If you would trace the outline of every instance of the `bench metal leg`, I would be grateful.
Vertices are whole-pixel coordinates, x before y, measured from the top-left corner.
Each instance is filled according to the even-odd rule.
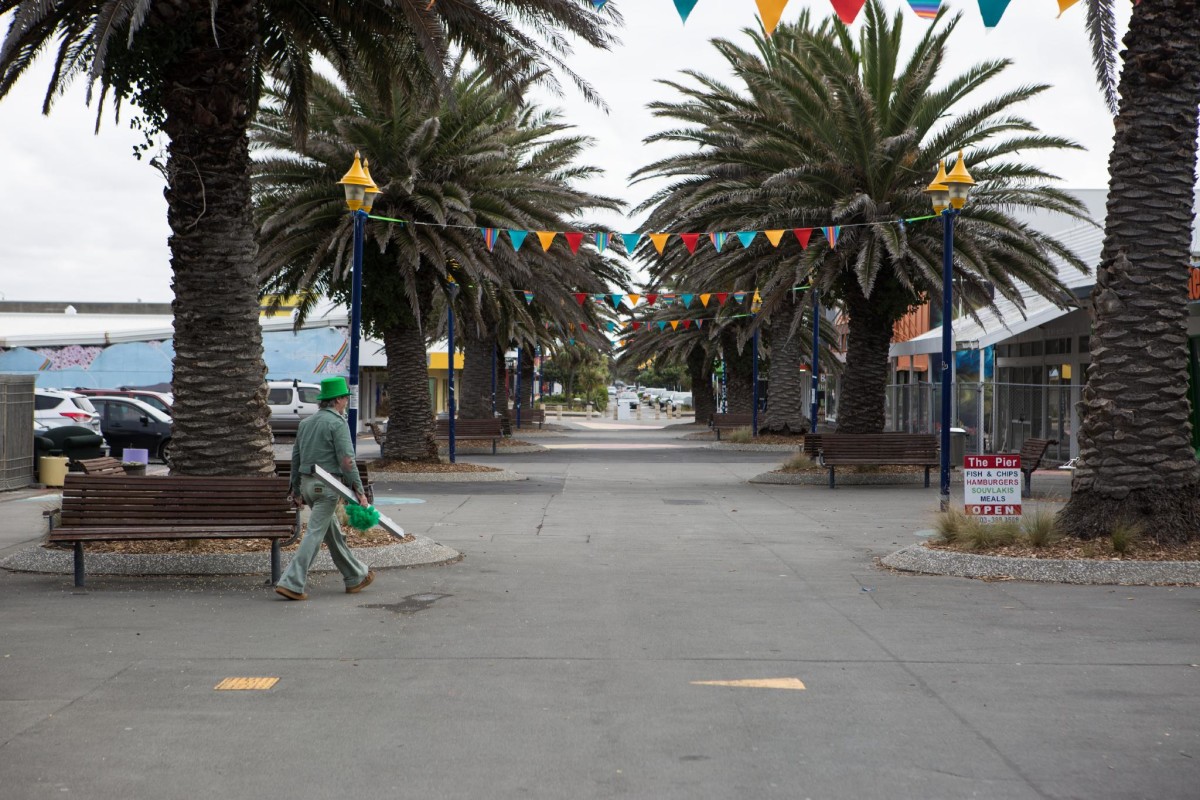
[[[74,583],[75,587],[80,588],[84,587],[84,579],[85,575],[83,543],[78,541],[74,543]]]
[[[835,467],[831,466],[829,468],[829,488],[832,489],[836,488],[835,483]]]
[[[496,455],[497,451],[497,442],[495,438],[493,438],[492,441],[492,455]]]
[[[930,488],[930,467],[926,466],[924,469],[924,488]]]
[[[281,575],[281,552],[279,539],[272,539],[271,550],[271,584],[274,585],[278,583]]]

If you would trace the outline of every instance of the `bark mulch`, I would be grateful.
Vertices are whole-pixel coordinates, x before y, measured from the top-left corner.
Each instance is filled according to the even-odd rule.
[[[377,460],[368,463],[370,471],[405,473],[474,473],[503,471],[497,468],[461,462],[452,464],[444,462],[422,462]],[[490,445],[490,440],[479,440],[485,441]]]

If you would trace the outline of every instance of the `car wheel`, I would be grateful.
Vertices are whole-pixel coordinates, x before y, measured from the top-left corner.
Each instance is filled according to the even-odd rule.
[[[171,440],[167,439],[160,444],[157,453],[157,457],[165,464],[169,466],[169,461],[171,450]]]

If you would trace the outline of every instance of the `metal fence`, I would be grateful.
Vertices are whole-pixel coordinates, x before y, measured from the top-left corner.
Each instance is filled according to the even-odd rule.
[[[1046,438],[1058,440],[1047,451],[1046,460],[1067,461],[1070,457],[1070,445],[1074,421],[1073,410],[1079,388],[1068,384],[1050,385],[962,382],[952,385],[952,427],[964,432],[966,454],[1017,452],[1027,438]],[[890,431],[941,434],[941,385],[933,383],[890,384],[887,388],[885,406],[885,429]]]
[[[34,467],[34,447],[33,432],[35,375],[0,375],[0,490],[21,488],[32,483]]]

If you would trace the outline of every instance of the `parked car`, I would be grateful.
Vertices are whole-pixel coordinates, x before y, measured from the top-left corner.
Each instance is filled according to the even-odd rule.
[[[77,387],[74,391],[89,396],[119,396],[132,397],[148,404],[169,417],[173,415],[173,394],[141,389],[132,389],[125,387],[118,389],[98,389]]]
[[[136,398],[120,396],[92,397],[91,401],[100,414],[102,432],[108,443],[111,455],[120,458],[126,448],[145,449],[153,457],[166,462],[168,457],[172,432],[172,419],[154,407]]]
[[[639,405],[639,397],[637,393],[632,391],[622,391],[617,397],[617,402],[620,404],[628,404],[630,410],[636,410]]]
[[[295,433],[299,426],[300,421],[314,414],[319,410],[318,398],[321,388],[316,384],[302,383],[297,380],[268,381],[268,401],[271,411],[270,423],[273,433]]]
[[[68,426],[80,426],[90,428],[96,433],[101,433],[100,418],[89,398],[81,394],[69,390],[35,388],[34,407],[34,420],[49,428]]]

